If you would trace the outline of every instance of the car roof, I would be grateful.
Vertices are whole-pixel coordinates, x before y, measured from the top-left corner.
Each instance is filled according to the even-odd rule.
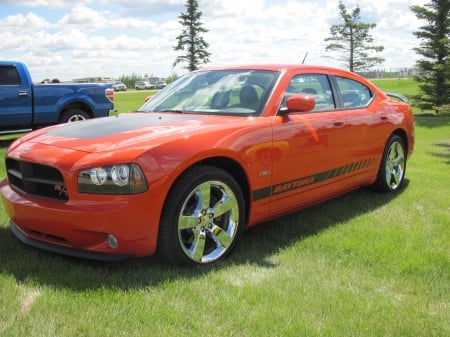
[[[213,70],[265,70],[269,71],[290,72],[295,72],[300,71],[304,73],[309,73],[307,72],[316,73],[333,74],[333,75],[349,77],[362,82],[371,87],[376,88],[372,83],[363,77],[356,73],[340,68],[320,65],[302,64],[288,64],[278,63],[276,64],[253,64],[239,65],[217,66],[207,67],[199,69],[193,72],[197,72]]]
[[[348,72],[348,71],[338,68],[326,66],[319,65],[299,64],[283,64],[255,64],[239,65],[219,66],[215,66],[202,68],[196,71],[213,70],[220,70],[243,69],[261,70],[282,71],[296,70],[300,69],[304,70],[339,71]]]

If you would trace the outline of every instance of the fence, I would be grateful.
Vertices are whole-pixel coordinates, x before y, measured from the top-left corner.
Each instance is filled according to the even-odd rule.
[[[358,72],[358,74],[366,78],[372,79],[395,78],[402,78],[415,76],[420,74],[420,72],[418,68],[391,68],[389,69],[380,69],[363,72]]]

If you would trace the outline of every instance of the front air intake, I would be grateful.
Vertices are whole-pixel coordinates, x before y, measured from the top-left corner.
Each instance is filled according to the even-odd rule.
[[[55,168],[43,165],[7,158],[6,161],[6,167],[8,180],[10,185],[24,193],[35,196],[59,200],[62,201],[67,201],[69,198],[63,178],[60,172]]]

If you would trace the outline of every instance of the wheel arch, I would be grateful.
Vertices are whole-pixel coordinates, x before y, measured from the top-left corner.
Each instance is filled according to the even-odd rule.
[[[208,158],[200,162],[202,164],[217,167],[223,169],[229,173],[234,177],[241,188],[244,198],[246,210],[247,218],[246,220],[248,220],[249,209],[250,205],[250,187],[247,175],[242,166],[237,162],[230,158],[224,157],[214,157],[212,158]]]
[[[197,165],[201,165],[215,167],[224,170],[233,176],[236,181],[240,187],[244,198],[245,207],[246,211],[246,223],[249,217],[250,211],[250,186],[247,174],[241,165],[235,160],[231,158],[223,156],[216,156],[214,157],[208,157],[200,160],[186,167],[178,176],[172,183],[168,191],[170,191],[175,184],[180,178],[183,174]]]
[[[409,147],[410,145],[408,141],[408,137],[406,131],[402,129],[397,129],[392,132],[391,136],[394,135],[398,135],[403,141],[406,148],[406,153],[409,153]],[[389,136],[388,140],[390,138]]]
[[[70,110],[73,109],[79,109],[85,112],[89,115],[89,118],[93,118],[93,112],[91,108],[88,104],[79,101],[75,101],[67,104],[63,106],[58,117],[61,118],[65,112]]]

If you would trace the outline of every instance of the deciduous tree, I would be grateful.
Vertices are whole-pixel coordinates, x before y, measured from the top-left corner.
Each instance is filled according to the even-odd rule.
[[[361,71],[369,69],[375,65],[384,61],[381,57],[370,56],[369,52],[382,52],[385,47],[373,45],[374,40],[368,31],[376,27],[376,23],[365,23],[361,22],[360,7],[356,6],[349,14],[345,5],[340,1],[339,3],[340,17],[344,22],[330,26],[330,34],[332,35],[324,40],[329,43],[324,50],[329,51],[335,51],[340,52],[340,57],[337,59],[348,64],[349,71]]]
[[[177,38],[177,43],[173,50],[184,52],[184,54],[177,57],[173,65],[174,66],[183,62],[188,64],[185,68],[191,71],[198,69],[200,64],[205,64],[209,62],[210,53],[208,51],[209,44],[203,39],[202,34],[208,32],[200,20],[202,15],[202,12],[198,10],[198,1],[194,0],[186,0],[186,12],[179,15],[179,23],[184,27],[181,33]]]
[[[441,111],[450,112],[450,20],[449,16],[450,8],[450,0],[432,0],[423,6],[412,6],[410,7],[418,19],[426,21],[426,25],[420,27],[414,35],[421,40],[420,46],[414,49],[418,54],[424,57],[417,62],[417,65],[421,71],[421,75],[414,77],[419,83],[419,93],[415,98],[419,106],[424,109],[434,109],[438,112]]]

